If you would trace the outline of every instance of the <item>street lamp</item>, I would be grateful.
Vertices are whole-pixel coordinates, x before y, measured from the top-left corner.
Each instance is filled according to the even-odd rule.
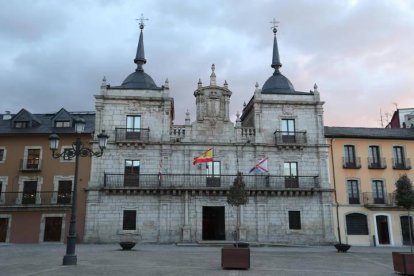
[[[100,150],[101,151],[95,152],[91,149],[84,146],[80,139],[79,134],[83,133],[85,126],[85,120],[80,118],[75,120],[75,131],[78,135],[75,142],[72,143],[72,148],[64,150],[62,153],[56,152],[58,148],[60,139],[58,135],[54,133],[49,136],[49,147],[52,152],[52,157],[56,159],[62,157],[70,159],[75,157],[75,172],[73,190],[71,212],[71,217],[68,236],[67,237],[67,243],[66,254],[63,259],[63,265],[77,265],[77,256],[75,255],[76,237],[76,221],[77,187],[79,160],[79,156],[84,157],[101,157],[106,146],[109,136],[105,134],[104,130],[97,136]]]

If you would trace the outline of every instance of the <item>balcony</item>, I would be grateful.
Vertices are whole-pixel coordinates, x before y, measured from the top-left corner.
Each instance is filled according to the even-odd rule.
[[[149,128],[116,128],[115,131],[115,142],[120,143],[127,142],[133,142],[138,143],[147,142],[149,139]]]
[[[351,160],[348,158],[343,157],[342,159],[343,163],[343,168],[348,169],[359,169],[361,168],[361,164],[360,157],[357,157],[353,160]]]
[[[41,171],[42,160],[40,159],[22,159],[20,162],[20,171],[23,172],[37,172]]]
[[[122,192],[131,193],[150,194],[165,193],[179,193],[185,190],[195,192],[200,191],[209,193],[210,191],[214,194],[225,194],[233,184],[236,175],[224,175],[216,176],[196,174],[142,174],[138,175],[118,174],[104,174],[104,189],[116,193]],[[247,175],[243,176],[246,188],[251,194],[260,193],[268,193],[281,195],[294,194],[311,193],[320,188],[318,176],[306,176],[290,177],[270,175]]]
[[[296,147],[303,148],[304,145],[306,145],[307,141],[306,131],[284,132],[286,131],[276,131],[274,132],[275,138],[275,142],[277,146],[282,147]]]
[[[411,168],[411,163],[409,158],[403,159],[399,159],[393,158],[392,161],[393,165],[393,169],[400,170],[410,170]]]
[[[8,207],[25,208],[51,207],[71,207],[71,200],[72,196],[70,192],[50,192],[46,191],[44,192],[5,192],[0,194],[0,209]]]
[[[364,193],[363,194],[363,203],[365,207],[377,208],[390,207],[396,207],[395,200],[395,193],[391,193],[385,194],[381,197],[376,196],[376,194],[371,192],[366,192]]]
[[[368,168],[371,169],[384,169],[388,166],[386,166],[386,162],[385,158],[379,158],[379,161],[376,157],[375,160],[373,158],[369,157],[368,160]]]

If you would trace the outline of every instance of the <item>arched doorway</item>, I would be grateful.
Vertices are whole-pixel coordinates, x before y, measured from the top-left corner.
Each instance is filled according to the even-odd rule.
[[[390,245],[391,243],[391,239],[389,225],[389,217],[386,215],[376,215],[375,218],[376,226],[377,240],[379,245]]]

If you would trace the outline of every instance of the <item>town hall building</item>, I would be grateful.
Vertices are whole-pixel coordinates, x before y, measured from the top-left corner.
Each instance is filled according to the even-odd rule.
[[[328,173],[328,148],[324,137],[323,106],[316,84],[311,92],[297,92],[291,82],[282,74],[276,35],[277,29],[273,28],[274,37],[272,67],[274,71],[262,87],[257,84],[250,99],[234,122],[230,120],[229,108],[232,92],[227,82],[218,81],[213,63],[209,81],[203,84],[200,79],[194,92],[196,111],[194,121],[187,110],[184,126],[174,124],[174,100],[170,95],[168,80],[159,87],[144,70],[145,62],[143,34],[144,25],[141,21],[139,41],[135,61],[137,68],[118,86],[111,86],[103,80],[99,94],[95,96],[96,115],[95,130],[99,134],[103,129],[110,136],[107,148],[101,158],[92,159],[91,178],[87,189],[85,242],[111,242],[126,234],[138,237],[144,242],[169,243],[232,240],[236,225],[236,208],[227,203],[226,196],[238,172],[242,172],[249,198],[248,203],[241,208],[241,221],[240,236],[243,241],[286,244],[325,244],[334,242],[332,215],[332,191],[330,187]],[[211,149],[213,154],[213,161],[193,165],[193,159]],[[266,168],[249,172],[260,160],[268,163]]]

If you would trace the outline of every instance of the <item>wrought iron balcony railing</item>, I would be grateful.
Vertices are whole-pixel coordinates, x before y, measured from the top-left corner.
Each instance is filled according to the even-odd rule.
[[[275,141],[276,145],[303,145],[307,143],[307,140],[306,131],[297,131],[293,132],[279,131],[275,131],[274,133],[275,137]]]
[[[60,206],[70,206],[71,202],[72,196],[70,192],[57,192],[44,191],[40,192],[4,192],[0,194],[0,208],[7,206],[8,207],[12,206],[14,207],[18,206],[23,207],[33,207],[49,205]]]
[[[115,131],[115,141],[118,142],[145,142],[149,140],[149,128],[116,128]]]
[[[22,159],[20,162],[20,171],[25,172],[36,172],[41,171],[42,160],[40,159]]]
[[[377,159],[377,158],[368,157],[368,168],[371,169],[384,169],[388,166],[386,166],[386,162],[385,158],[381,158]]]
[[[393,165],[393,169],[400,170],[410,170],[411,168],[411,163],[409,158],[404,159],[400,159],[394,158],[392,160]]]
[[[216,175],[214,176],[194,174],[142,174],[138,175],[124,174],[104,174],[104,188],[161,188],[187,189],[208,188],[228,188],[232,185],[236,175]],[[301,176],[293,177],[269,175],[244,175],[243,178],[247,189],[267,189],[271,190],[286,189],[304,189],[319,188],[319,176]]]
[[[381,207],[396,207],[395,200],[395,193],[385,193],[381,195],[375,194],[377,193],[368,192],[364,192],[363,195],[363,203],[365,206],[369,206],[376,207],[374,206]]]
[[[343,168],[350,169],[360,169],[361,167],[361,162],[360,157],[357,157],[354,159],[353,160],[348,158],[343,157],[342,159],[343,161]]]

